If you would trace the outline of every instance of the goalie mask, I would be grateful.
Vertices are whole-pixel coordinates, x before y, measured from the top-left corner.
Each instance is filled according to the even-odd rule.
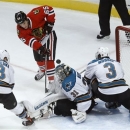
[[[100,59],[105,58],[103,57],[109,58],[109,49],[106,47],[101,47],[99,48],[98,49],[98,50],[95,55],[96,59]]]
[[[9,65],[10,61],[10,56],[8,52],[6,51],[8,50],[0,50],[0,59],[6,61]]]
[[[62,81],[70,74],[71,68],[68,66],[64,64],[60,64],[62,65],[58,65],[56,68],[56,75],[57,75],[59,80]]]

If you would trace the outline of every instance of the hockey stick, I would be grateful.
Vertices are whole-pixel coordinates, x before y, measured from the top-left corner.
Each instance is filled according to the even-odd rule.
[[[49,92],[48,91],[47,86],[47,54],[45,57],[45,93]],[[49,36],[47,35],[46,33],[45,37]],[[47,40],[46,38],[46,44],[47,42],[48,38]]]
[[[47,86],[47,54],[45,57],[45,93],[49,92],[48,91]]]
[[[85,69],[81,71],[80,74],[81,74],[87,70]]]

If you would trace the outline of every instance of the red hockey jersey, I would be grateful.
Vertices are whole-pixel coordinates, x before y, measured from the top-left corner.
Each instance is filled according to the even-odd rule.
[[[43,33],[43,28],[46,21],[55,23],[55,14],[53,8],[49,6],[46,5],[44,6],[37,7],[33,9],[27,14],[27,18],[28,18],[30,24],[28,29],[25,29],[23,28],[19,25],[17,25],[17,32],[18,36],[22,42],[23,42],[27,45],[34,49],[35,50],[36,50],[41,46],[42,46],[40,42],[42,39],[46,34]]]

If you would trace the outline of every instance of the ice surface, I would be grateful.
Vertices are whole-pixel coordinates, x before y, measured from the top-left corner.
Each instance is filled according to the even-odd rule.
[[[56,15],[56,21],[54,29],[55,29],[58,37],[57,52],[56,59],[61,59],[61,61],[71,66],[79,72],[83,70],[88,62],[92,60],[95,56],[95,53],[98,47],[105,46],[109,47],[110,51],[110,56],[115,60],[115,27],[122,24],[120,19],[116,18],[111,18],[111,36],[109,40],[97,41],[96,37],[100,30],[99,28],[98,15],[89,13],[75,11],[63,9],[54,8]],[[0,49],[7,49],[11,56],[11,63],[15,71],[15,79],[16,85],[15,83],[14,93],[18,101],[18,102],[24,100],[28,100],[32,103],[34,103],[42,98],[46,95],[44,92],[44,78],[37,82],[34,80],[34,76],[38,68],[33,58],[32,49],[25,45],[18,39],[16,29],[16,25],[14,19],[14,14],[20,10],[26,13],[38,5],[19,4],[13,3],[8,3],[0,2]],[[124,130],[122,129],[129,130],[130,128],[130,119],[128,110],[121,106],[119,109],[110,111],[106,109],[103,102],[97,99],[98,104],[88,116],[87,114],[87,119],[84,123],[80,124],[75,124],[71,117],[55,117],[50,119],[46,119],[38,121],[33,126],[29,127],[24,127],[21,123],[22,121],[12,113],[3,108],[3,105],[0,105],[0,130],[5,129],[3,130],[15,129],[20,130],[25,129],[34,130],[32,129],[43,130],[103,130]]]

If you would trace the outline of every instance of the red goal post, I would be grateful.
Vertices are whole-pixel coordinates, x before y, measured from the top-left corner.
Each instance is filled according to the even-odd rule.
[[[116,50],[116,60],[119,61],[122,65],[125,75],[125,77],[124,77],[126,81],[126,83],[130,85],[130,26],[117,26],[115,30],[115,34]]]

